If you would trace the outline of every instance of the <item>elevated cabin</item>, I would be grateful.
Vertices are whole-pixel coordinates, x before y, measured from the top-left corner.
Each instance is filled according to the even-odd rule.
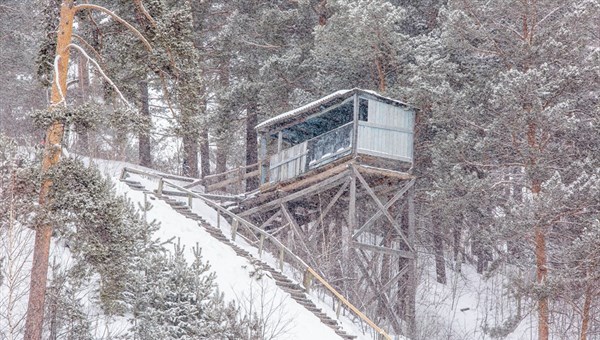
[[[384,168],[399,170],[409,168],[413,160],[413,140],[415,113],[414,108],[402,102],[384,97],[374,92],[355,88],[350,90],[341,90],[294,110],[282,114],[256,125],[260,138],[259,151],[260,165],[260,180],[261,186],[292,180],[301,175],[322,168],[334,162],[338,162],[342,159],[361,157],[381,160],[377,164],[388,164]]]

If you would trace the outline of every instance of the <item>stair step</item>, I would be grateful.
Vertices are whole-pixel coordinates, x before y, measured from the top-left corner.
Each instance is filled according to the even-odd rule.
[[[201,216],[193,212],[185,202],[174,199],[168,196],[167,192],[163,191],[163,196],[159,198],[171,206],[175,211],[188,218],[198,221],[198,225],[216,239],[232,248],[238,256],[244,257],[251,263],[267,272],[276,281],[276,285],[286,292],[290,294],[293,299],[304,308],[320,319],[321,322],[331,328],[337,334],[345,340],[353,340],[358,337],[348,334],[339,326],[338,321],[331,318],[313,303],[306,294],[306,290],[302,286],[295,282],[285,275],[260,260],[255,258],[251,253],[244,249],[233,243],[226,237],[221,229],[213,227]],[[145,190],[144,186],[139,182],[128,180],[122,180],[133,190]],[[232,211],[239,209],[238,205],[231,205],[229,210]]]

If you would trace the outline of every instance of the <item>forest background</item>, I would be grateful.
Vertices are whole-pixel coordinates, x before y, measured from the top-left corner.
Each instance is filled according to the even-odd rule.
[[[199,178],[257,161],[255,124],[340,89],[360,87],[418,106],[413,172],[417,177],[419,246],[433,258],[438,282],[447,283],[447,270],[457,270],[463,262],[472,262],[481,274],[491,276],[506,265],[513,269],[506,291],[514,300],[526,299],[539,315],[539,339],[576,333],[581,340],[590,332],[600,337],[600,86],[600,3],[594,0],[562,1],[397,0],[199,1],[94,1],[132,24],[149,41],[150,49],[117,20],[101,11],[83,10],[77,13],[73,43],[82,48],[72,50],[65,110],[47,110],[54,63],[60,1],[25,0],[0,2],[0,128],[3,144],[43,148],[44,131],[54,118],[64,119],[66,133],[63,144],[69,151],[97,158],[123,160],[171,173]],[[8,202],[11,172],[25,164],[3,163],[3,202]],[[519,315],[491,333],[501,336],[511,330],[519,320]],[[2,227],[8,226],[8,214],[2,215]],[[248,183],[246,189],[252,190],[257,183]]]

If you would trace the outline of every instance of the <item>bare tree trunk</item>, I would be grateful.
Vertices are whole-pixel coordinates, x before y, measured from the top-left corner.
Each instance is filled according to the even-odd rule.
[[[26,319],[24,339],[33,340],[40,340],[42,335],[43,319],[49,257],[50,240],[52,233],[52,225],[43,219],[36,227],[36,232],[31,277],[31,285]],[[54,106],[65,100],[67,89],[66,83],[70,52],[68,46],[71,41],[74,15],[76,11],[72,0],[63,0],[61,7],[56,51],[56,55],[60,57],[58,61],[58,73],[53,76],[58,80],[52,83],[52,94],[51,101]],[[61,146],[64,130],[64,126],[56,120],[47,130],[45,148],[42,163],[42,173],[45,174],[59,162],[61,154]],[[42,207],[46,206],[52,181],[46,176],[42,183],[39,196],[39,202]]]
[[[216,173],[222,173],[226,171],[227,169],[226,165],[227,163],[227,159],[228,151],[227,142],[222,138],[221,138],[217,141],[216,160]]]
[[[546,248],[545,235],[542,226],[536,226],[535,231],[535,245],[536,269],[537,283],[542,284],[545,282],[547,274],[547,265]],[[538,311],[539,315],[538,328],[538,340],[549,340],[549,305],[548,296],[542,293],[538,299]]]
[[[255,127],[258,123],[258,113],[257,106],[254,102],[247,110],[246,129],[246,166],[254,164],[258,162],[258,136]],[[251,191],[258,188],[259,182],[258,177],[254,177],[246,179],[246,191]],[[247,172],[251,172],[253,169],[247,169]]]
[[[152,122],[149,107],[149,103],[148,82],[145,80],[141,80],[138,84],[140,92],[140,97],[141,105],[140,114],[145,124],[142,131],[139,132],[138,138],[139,142],[138,147],[139,164],[146,167],[152,167],[151,147],[150,132]]]
[[[437,283],[446,284],[447,282],[445,266],[444,249],[443,237],[438,223],[433,222],[433,243],[435,254],[436,276]]]
[[[536,265],[536,278],[539,285],[543,284],[546,280],[548,270],[547,265],[546,243],[545,226],[537,224],[534,228],[534,234]],[[538,302],[538,340],[549,340],[549,299],[546,293],[539,295]],[[528,145],[533,152],[537,147],[537,139],[536,141],[537,127],[535,121],[530,121],[527,126],[527,139]],[[531,183],[531,189],[534,201],[539,200],[539,196],[541,192],[541,180],[534,178]],[[533,156],[530,161],[530,165],[533,166],[538,162]],[[531,112],[531,105],[524,105],[524,109],[529,113]]]
[[[591,304],[592,296],[592,282],[588,281],[586,285],[585,293],[584,294],[585,298],[584,303],[583,310],[581,331],[580,340],[587,340],[587,335],[589,327],[590,315]]]
[[[205,126],[201,131],[200,142],[200,154],[201,174],[202,179],[206,176],[210,175],[210,156],[209,139],[209,135],[208,130]]]
[[[183,136],[183,175],[190,177],[199,177],[198,168],[198,144],[196,138],[188,133]]]

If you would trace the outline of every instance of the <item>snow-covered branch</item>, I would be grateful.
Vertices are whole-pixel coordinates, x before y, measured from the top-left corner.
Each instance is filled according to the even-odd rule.
[[[115,90],[121,99],[127,106],[131,108],[133,107],[125,98],[119,89],[114,83],[104,72],[98,63],[86,53],[84,49],[79,46],[75,44],[72,43],[68,45],[68,47],[72,47],[76,49],[94,65],[102,76]]]
[[[141,32],[134,27],[125,20],[120,17],[115,13],[101,6],[96,5],[92,4],[81,4],[74,6],[75,10],[86,9],[93,9],[101,11],[107,14],[117,21],[125,26],[135,34],[143,43],[146,47],[148,51],[152,51],[152,47],[145,37],[141,33]]]

